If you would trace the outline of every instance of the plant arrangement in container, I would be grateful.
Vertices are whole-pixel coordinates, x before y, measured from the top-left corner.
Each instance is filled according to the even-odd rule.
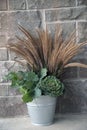
[[[77,66],[87,68],[87,65],[75,62],[73,63],[70,62],[72,58],[78,54],[83,46],[86,45],[86,42],[81,43],[77,44],[76,42],[76,38],[74,34],[70,35],[70,36],[67,40],[63,41],[61,33],[62,33],[60,26],[57,26],[55,33],[54,38],[52,38],[46,26],[46,30],[41,29],[37,29],[37,34],[38,34],[37,38],[31,35],[30,32],[20,25],[18,27],[25,35],[25,37],[21,38],[17,37],[18,41],[15,43],[8,43],[7,48],[19,55],[21,55],[26,62],[27,66],[27,70],[25,71],[11,72],[6,76],[8,80],[12,80],[11,85],[13,87],[17,87],[23,95],[22,100],[26,103],[27,103],[29,114],[31,118],[33,124],[45,125],[49,125],[53,122],[53,118],[55,113],[56,97],[62,95],[64,90],[64,85],[60,80],[60,76],[67,67],[72,67]],[[20,61],[17,62],[21,63]]]

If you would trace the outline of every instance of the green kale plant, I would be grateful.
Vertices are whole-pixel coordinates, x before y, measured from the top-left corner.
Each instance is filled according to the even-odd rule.
[[[38,85],[38,86],[41,90],[43,94],[44,95],[57,96],[59,96],[63,94],[64,86],[62,82],[54,76],[48,76],[46,77],[42,80],[41,81]]]

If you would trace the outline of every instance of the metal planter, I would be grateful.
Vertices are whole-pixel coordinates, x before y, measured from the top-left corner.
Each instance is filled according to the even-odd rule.
[[[56,99],[55,97],[45,96],[40,96],[39,98],[35,98],[32,102],[27,103],[28,112],[30,116],[32,124],[37,125],[43,125],[43,126],[52,124],[53,122],[54,117],[55,113]]]

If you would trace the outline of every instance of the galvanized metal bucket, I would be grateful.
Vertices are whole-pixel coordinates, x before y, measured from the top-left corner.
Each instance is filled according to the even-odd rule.
[[[43,126],[52,124],[53,122],[54,117],[55,113],[56,99],[55,97],[45,96],[40,96],[39,98],[35,98],[32,102],[27,103],[28,112],[30,116],[32,124],[37,125],[43,125]]]

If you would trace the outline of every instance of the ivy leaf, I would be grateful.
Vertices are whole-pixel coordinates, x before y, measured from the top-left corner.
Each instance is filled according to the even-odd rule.
[[[47,74],[47,69],[46,68],[42,68],[41,71],[41,78],[39,79],[43,79]]]
[[[41,96],[41,90],[39,88],[35,88],[35,98]]]
[[[23,86],[28,89],[32,89],[33,87],[33,83],[34,85],[33,81],[26,81]]]
[[[31,81],[38,81],[39,79],[37,74],[36,74],[32,71],[28,72],[26,72],[24,78],[24,79],[28,81],[28,80]]]
[[[33,96],[29,95],[29,93],[25,93],[27,94],[24,94],[22,98],[25,103],[30,102],[34,99],[31,97]]]
[[[15,72],[11,72],[7,75],[6,76],[7,81],[8,80],[12,80],[12,79],[16,80],[18,76],[17,75]]]
[[[18,74],[18,79],[21,80],[23,80],[24,76],[24,72],[22,71],[18,71],[17,76]]]
[[[20,92],[20,93],[24,94],[28,92],[27,91],[25,88],[21,87],[19,88]]]

